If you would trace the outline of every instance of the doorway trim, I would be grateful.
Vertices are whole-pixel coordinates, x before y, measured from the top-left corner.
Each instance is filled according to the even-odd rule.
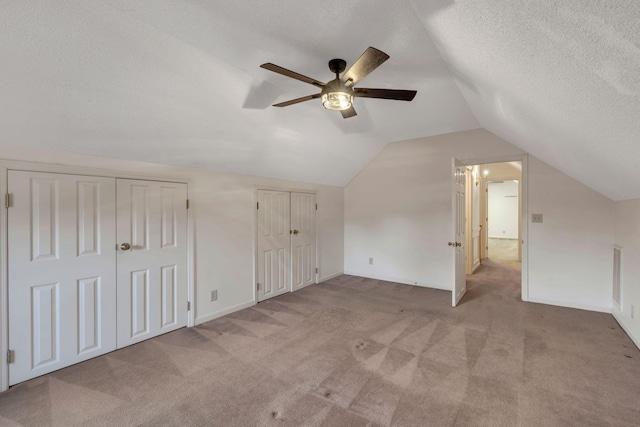
[[[189,191],[191,184],[191,179],[181,176],[145,174],[136,174],[128,171],[113,169],[104,169],[69,165],[0,159],[0,187],[3,199],[8,193],[8,171],[12,170],[92,176],[115,178],[136,179],[152,181],[170,182],[187,184],[187,197],[189,197]],[[3,206],[0,210],[0,366],[0,393],[9,389],[9,369],[7,361],[7,353],[9,349],[8,286],[8,209]],[[191,302],[191,309],[187,313],[187,327],[194,326],[196,315],[195,272],[195,262],[194,258],[195,248],[194,230],[191,206],[187,211],[187,300]]]
[[[529,302],[529,273],[528,242],[528,216],[528,173],[529,167],[527,154],[518,154],[516,155],[466,159],[468,158],[458,159],[463,163],[470,166],[482,164],[501,163],[516,161],[521,161],[522,166],[521,177],[521,185],[522,189],[521,198],[521,246],[522,250],[521,269],[521,297],[522,301]]]

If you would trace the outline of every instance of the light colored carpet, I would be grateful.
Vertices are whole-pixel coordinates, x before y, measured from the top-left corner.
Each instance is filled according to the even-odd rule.
[[[468,291],[459,308],[450,308],[451,293],[345,275],[193,328],[183,329],[18,385],[0,396],[0,425],[119,426],[134,425],[261,426],[637,426],[640,419],[640,353],[610,315],[520,302],[519,272],[488,261],[468,281]]]
[[[520,270],[522,265],[518,259],[518,239],[508,239],[488,238],[488,258],[492,261],[502,265],[508,267]]]

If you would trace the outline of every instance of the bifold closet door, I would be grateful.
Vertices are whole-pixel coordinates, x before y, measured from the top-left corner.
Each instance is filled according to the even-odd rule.
[[[117,324],[117,345],[120,348],[186,326],[187,316],[187,184],[117,179],[117,299],[118,303]]]
[[[294,230],[291,236],[292,258],[292,284],[294,290],[316,283],[316,198],[315,194],[303,193],[291,193],[291,228]]]
[[[258,275],[257,300],[261,301],[290,291],[291,276],[290,263],[291,254],[290,249],[290,192],[258,190],[257,265]]]
[[[12,197],[12,205],[8,210],[9,347],[15,359],[9,366],[9,380],[12,385],[111,351],[116,347],[115,207],[115,179],[22,171],[8,171],[8,189]]]

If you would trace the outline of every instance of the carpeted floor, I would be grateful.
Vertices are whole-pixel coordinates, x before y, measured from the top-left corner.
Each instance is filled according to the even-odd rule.
[[[521,270],[521,264],[518,258],[518,239],[508,239],[488,238],[488,258],[494,262],[513,269]]]
[[[488,261],[468,281],[468,291],[459,307],[451,309],[449,292],[345,276],[286,295],[191,329],[183,329],[18,385],[0,396],[0,425],[69,425],[293,426],[637,426],[640,421],[640,353],[610,315],[528,303],[519,302],[519,272]]]

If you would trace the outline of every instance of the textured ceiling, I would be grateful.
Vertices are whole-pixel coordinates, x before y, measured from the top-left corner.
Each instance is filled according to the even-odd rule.
[[[640,3],[636,0],[575,0],[522,2],[509,0],[491,0],[425,1],[413,0],[416,10],[458,84],[472,111],[483,127],[614,200],[640,198],[640,35]],[[433,14],[434,4],[438,10]]]
[[[480,127],[409,2],[335,0],[307,2],[284,0],[276,2],[240,1],[133,1],[125,0],[85,1],[0,1],[0,95],[0,142],[32,146],[45,146],[75,152],[221,170],[343,186],[389,142]],[[372,99],[356,99],[357,117],[344,120],[339,113],[323,109],[319,100],[279,109],[270,104],[317,92],[317,88],[259,68],[260,63],[271,62],[326,82],[334,77],[326,63],[337,56],[352,64],[369,45],[388,53],[391,58],[360,83],[361,87],[413,89],[419,91],[413,103]]]
[[[640,197],[640,4],[633,0],[513,2],[508,0],[292,1],[204,1],[146,0],[28,1],[0,0],[0,142],[4,143],[203,168],[344,186],[388,142],[483,127],[615,200]],[[258,68],[269,61],[325,82],[332,78],[326,62],[338,56],[352,63],[370,45],[388,53],[392,57],[358,86],[419,90],[412,103],[371,99],[356,99],[357,117],[344,121],[338,113],[324,110],[318,100],[279,109],[270,104],[314,93],[315,87]]]

